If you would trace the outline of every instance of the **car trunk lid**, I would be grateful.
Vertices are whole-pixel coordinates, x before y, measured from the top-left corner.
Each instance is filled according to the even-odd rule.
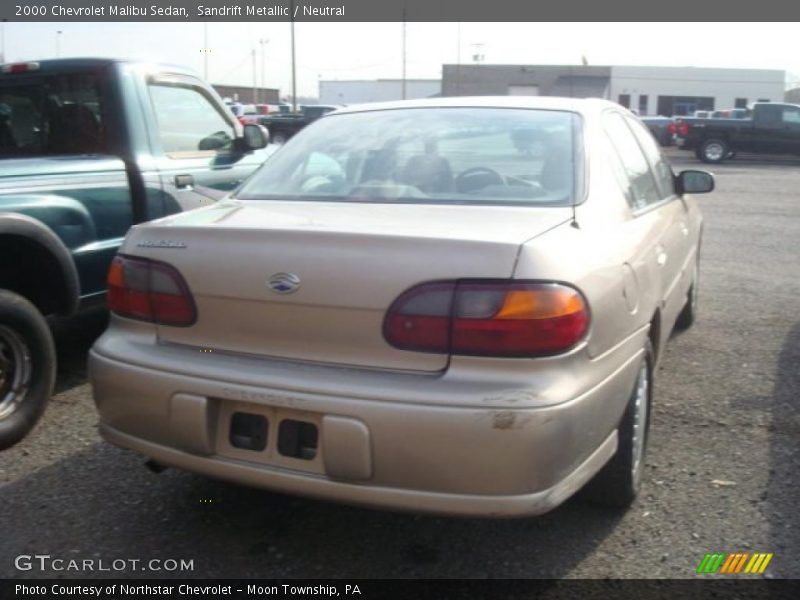
[[[199,312],[195,325],[186,328],[158,326],[161,341],[193,346],[205,352],[230,352],[369,368],[438,371],[446,368],[448,356],[396,350],[383,339],[383,322],[387,309],[404,290],[425,281],[467,278],[511,278],[521,243],[571,218],[570,208],[493,207],[319,202],[229,201],[133,229],[123,251],[171,263],[184,275]]]

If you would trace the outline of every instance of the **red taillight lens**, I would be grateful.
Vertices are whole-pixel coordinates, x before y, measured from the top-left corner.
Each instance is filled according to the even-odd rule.
[[[108,303],[111,311],[121,316],[170,326],[190,326],[196,321],[196,311],[193,299],[187,285],[178,271],[170,265],[152,260],[118,255],[112,262],[108,276]]]
[[[7,73],[13,74],[24,73],[38,70],[40,66],[38,62],[29,62],[25,63],[14,63],[2,65],[2,72]]]
[[[670,135],[674,135],[676,132],[676,126],[674,122],[671,122],[667,127],[667,133]]]
[[[547,356],[562,353],[573,347],[585,336],[589,326],[589,311],[583,296],[575,289],[561,284],[524,282],[471,281],[467,282],[439,282],[423,284],[407,291],[396,300],[388,312],[384,324],[384,337],[394,347],[405,350],[462,355],[517,357]]]
[[[676,125],[676,130],[679,135],[684,137],[688,135],[689,129],[689,124],[684,121],[679,121]]]

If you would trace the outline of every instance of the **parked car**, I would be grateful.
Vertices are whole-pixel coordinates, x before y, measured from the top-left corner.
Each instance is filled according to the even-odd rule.
[[[324,115],[335,110],[340,107],[333,105],[304,105],[300,107],[300,113],[287,113],[282,110],[280,114],[259,118],[259,124],[267,128],[269,132],[271,141],[277,144],[283,144],[300,130]]]
[[[674,144],[675,128],[675,123],[672,118],[661,116],[653,116],[651,117],[640,117],[640,119],[650,131],[661,146],[666,147]]]
[[[695,118],[711,118],[711,111],[702,110],[698,110],[694,112],[692,116]]]
[[[747,119],[705,119],[683,118],[676,124],[676,144],[684,150],[693,150],[699,159],[708,163],[719,163],[732,157],[739,151],[762,154],[800,154],[800,105],[777,103],[755,103]]]
[[[629,112],[608,100],[500,97],[496,98],[444,98],[351,107],[323,117],[285,145],[238,190],[220,204],[132,228],[109,272],[112,321],[89,355],[91,378],[104,439],[148,456],[152,461],[249,485],[369,506],[463,515],[518,516],[547,512],[584,487],[597,502],[626,507],[636,495],[643,475],[656,364],[675,324],[687,328],[696,317],[702,217],[690,193],[711,191],[713,176],[697,170],[674,175],[648,130]],[[548,146],[539,161],[516,151],[514,134],[527,127]]]
[[[3,65],[0,69],[0,448],[7,448],[22,438],[41,415],[54,384],[56,361],[53,342],[45,315],[70,315],[105,298],[107,269],[130,225],[214,202],[239,183],[266,159],[262,127],[241,127],[211,88],[187,70],[112,60],[68,59]]]

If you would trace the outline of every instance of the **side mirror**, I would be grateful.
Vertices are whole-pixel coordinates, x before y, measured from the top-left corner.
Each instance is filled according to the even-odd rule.
[[[686,170],[679,173],[676,179],[678,193],[682,195],[687,193],[692,194],[707,193],[712,191],[715,186],[714,176],[706,171],[694,170]]]
[[[255,124],[245,124],[243,127],[243,134],[241,146],[247,151],[260,149],[266,147],[269,141],[269,134],[267,129],[261,125]]]

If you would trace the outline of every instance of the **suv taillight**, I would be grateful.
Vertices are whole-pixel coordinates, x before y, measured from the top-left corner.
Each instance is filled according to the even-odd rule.
[[[384,322],[384,336],[388,343],[399,349],[423,352],[462,355],[506,357],[533,357],[560,354],[576,346],[588,331],[590,319],[587,305],[581,293],[569,286],[553,283],[484,280],[425,283],[407,290],[391,305]]]
[[[676,127],[677,134],[683,137],[687,137],[689,130],[689,126],[687,122],[681,120],[677,122]]]
[[[165,263],[143,258],[118,255],[113,259],[108,275],[108,304],[111,311],[120,316],[171,326],[190,326],[196,321],[196,310],[193,298],[183,278],[175,268]]]

